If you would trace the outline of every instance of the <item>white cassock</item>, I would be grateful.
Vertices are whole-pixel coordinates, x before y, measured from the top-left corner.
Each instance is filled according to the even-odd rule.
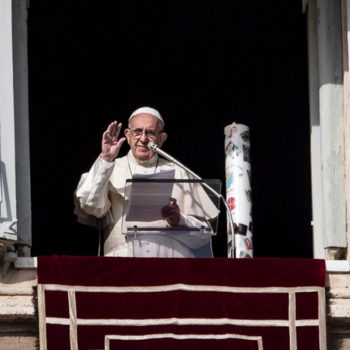
[[[165,234],[133,235],[125,235],[122,229],[125,200],[125,188],[127,179],[131,179],[133,174],[150,174],[175,169],[175,179],[191,179],[190,175],[184,170],[173,163],[161,158],[156,154],[148,161],[140,164],[129,151],[126,157],[118,158],[113,162],[107,162],[98,157],[88,173],[83,174],[74,195],[75,207],[75,213],[78,217],[79,222],[90,225],[98,226],[98,219],[102,219],[105,240],[104,251],[106,256],[153,257],[193,257],[192,249],[196,249],[207,244],[212,235],[196,231],[192,231],[178,235]],[[181,212],[180,224],[194,226],[199,222],[205,222],[218,216],[219,211],[199,184],[187,184],[186,191],[182,191],[181,196],[173,193]],[[174,186],[174,192],[178,187]]]

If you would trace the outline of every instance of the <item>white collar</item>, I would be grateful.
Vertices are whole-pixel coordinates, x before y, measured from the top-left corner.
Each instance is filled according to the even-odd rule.
[[[141,161],[136,159],[133,154],[131,150],[128,151],[127,157],[129,164],[131,164],[135,166],[138,166],[151,167],[157,164],[158,162],[158,155],[155,153],[149,160]]]

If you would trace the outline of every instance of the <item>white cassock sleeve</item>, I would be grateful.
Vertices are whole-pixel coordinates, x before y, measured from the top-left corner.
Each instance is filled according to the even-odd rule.
[[[108,197],[109,183],[109,179],[113,171],[114,162],[108,162],[99,157],[98,157],[92,166],[88,173],[83,174],[78,185],[75,195],[75,202],[85,213],[100,218],[104,216],[109,211],[111,204]]]

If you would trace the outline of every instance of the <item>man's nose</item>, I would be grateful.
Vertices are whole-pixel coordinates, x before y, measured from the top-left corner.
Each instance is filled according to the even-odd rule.
[[[140,137],[140,141],[144,143],[149,141],[147,135],[146,136],[146,131],[144,130]]]

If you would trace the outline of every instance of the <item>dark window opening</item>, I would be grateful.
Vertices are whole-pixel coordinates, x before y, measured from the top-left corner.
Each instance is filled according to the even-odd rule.
[[[95,230],[77,223],[73,211],[72,195],[81,173],[87,171],[99,153],[101,134],[110,121],[117,119],[125,123],[131,111],[143,105],[149,105],[159,109],[164,116],[169,137],[163,148],[205,178],[220,178],[225,183],[224,127],[234,121],[248,125],[251,132],[251,143],[254,237],[254,249],[256,257],[312,257],[310,172],[306,36],[306,19],[301,10],[300,2],[224,1],[110,1],[99,3],[89,0],[51,2],[36,0],[30,3],[28,26],[29,32],[29,72],[33,236],[33,255],[50,254],[97,255],[98,234]],[[222,215],[220,233],[213,241],[215,256],[226,256],[226,235],[225,216]],[[123,154],[128,150],[125,144]]]

